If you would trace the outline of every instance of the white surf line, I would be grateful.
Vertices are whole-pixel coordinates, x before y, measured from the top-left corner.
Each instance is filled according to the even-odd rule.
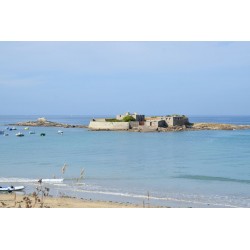
[[[208,204],[213,206],[221,206],[233,208],[241,208],[238,206],[226,204],[214,203],[208,203],[197,201],[193,201],[180,199],[163,197],[150,197],[150,199],[156,200],[171,201],[180,202],[184,202],[194,204],[200,204],[208,206]],[[76,190],[74,191],[85,193],[103,194],[108,195],[119,196],[137,198],[144,199],[148,199],[148,196],[144,195],[127,194],[123,193],[119,193],[100,191],[80,190]]]

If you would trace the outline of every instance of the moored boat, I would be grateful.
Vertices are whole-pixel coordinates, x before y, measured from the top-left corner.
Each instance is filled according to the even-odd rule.
[[[30,131],[29,134],[31,134],[31,135],[36,133],[34,132],[36,131]]]
[[[23,137],[25,135],[23,133],[19,132],[15,135],[18,137]]]
[[[24,189],[26,187],[22,186],[6,186],[4,187],[0,186],[0,191],[7,192],[20,191]]]
[[[46,134],[45,133],[41,133],[40,136],[46,136]]]

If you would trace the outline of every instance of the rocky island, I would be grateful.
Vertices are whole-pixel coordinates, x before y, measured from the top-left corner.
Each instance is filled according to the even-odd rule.
[[[55,127],[72,128],[88,128],[88,126],[80,125],[75,125],[60,123],[49,121],[45,118],[39,118],[35,121],[33,121],[19,122],[15,124],[8,124],[8,126],[17,126],[34,127]]]
[[[142,132],[163,132],[186,131],[211,130],[237,130],[250,129],[250,125],[237,125],[227,124],[205,123],[190,123],[188,117],[184,115],[179,115],[153,116],[147,117],[144,115],[140,115],[136,113],[132,114],[128,112],[122,115],[117,115],[116,118],[100,118],[91,120],[89,125],[89,129],[93,131],[119,131]]]
[[[8,124],[8,126],[14,126],[37,127],[50,127],[73,128],[87,128],[91,131],[118,131],[141,132],[169,132],[188,131],[211,130],[239,130],[250,129],[250,125],[237,125],[229,124],[207,123],[190,123],[188,117],[184,115],[178,115],[156,116],[146,117],[142,115],[126,113],[123,115],[117,115],[116,118],[104,118],[92,119],[89,124],[89,126],[83,125],[75,125],[60,123],[49,121],[44,118],[39,118],[35,121],[19,122],[15,124]]]

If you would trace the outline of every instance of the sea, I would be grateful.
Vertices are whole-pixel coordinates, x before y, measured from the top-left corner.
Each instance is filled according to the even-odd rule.
[[[38,180],[43,179],[42,186],[50,188],[50,195],[57,196],[67,196],[91,200],[116,202],[126,204],[136,204],[147,207],[155,206],[160,207],[190,208],[201,207],[225,208],[250,207],[250,130],[218,131],[190,131],[159,133],[147,133],[100,131],[89,131],[88,129],[43,127],[30,127],[28,131],[23,127],[15,127],[18,129],[11,131],[7,130],[8,125],[22,121],[36,120],[39,116],[0,116],[0,129],[6,132],[9,136],[0,135],[0,186],[19,185],[25,185],[24,193],[29,194],[34,192],[39,185]],[[190,122],[227,123],[241,125],[250,125],[250,116],[190,116]],[[90,119],[98,116],[46,116],[47,120],[63,123],[88,125]],[[17,137],[16,132],[22,132],[25,137]],[[63,130],[63,134],[58,134],[58,130]],[[36,134],[28,134],[32,130]],[[46,133],[43,138],[40,133]]]

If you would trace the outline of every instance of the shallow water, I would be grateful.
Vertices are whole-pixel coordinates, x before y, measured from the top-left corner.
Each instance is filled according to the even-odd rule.
[[[100,132],[92,132],[85,129],[63,129],[65,135],[58,135],[58,128],[29,128],[36,131],[36,135],[31,135],[21,127],[16,131],[9,131],[9,136],[0,136],[0,185],[23,183],[26,187],[26,192],[32,192],[37,184],[36,180],[41,178],[52,179],[50,183],[44,184],[51,188],[51,194],[58,195],[65,195],[102,200],[139,203],[163,206],[186,207],[250,207],[250,130],[232,131],[198,131],[159,133]],[[200,117],[190,117],[190,122],[213,122],[243,124],[250,124],[250,117]],[[49,120],[74,124],[87,124],[91,117],[71,116],[50,116]],[[33,120],[38,117],[32,116],[0,116],[0,124],[14,123],[18,121]],[[83,168],[85,169],[85,179],[77,181]],[[61,170],[65,161],[69,165],[64,175]],[[23,132],[26,136],[19,138],[14,135],[19,131]],[[54,178],[64,178],[63,183],[53,182]],[[46,132],[46,137],[40,137],[40,132]],[[0,126],[0,130],[5,129],[5,126]]]

